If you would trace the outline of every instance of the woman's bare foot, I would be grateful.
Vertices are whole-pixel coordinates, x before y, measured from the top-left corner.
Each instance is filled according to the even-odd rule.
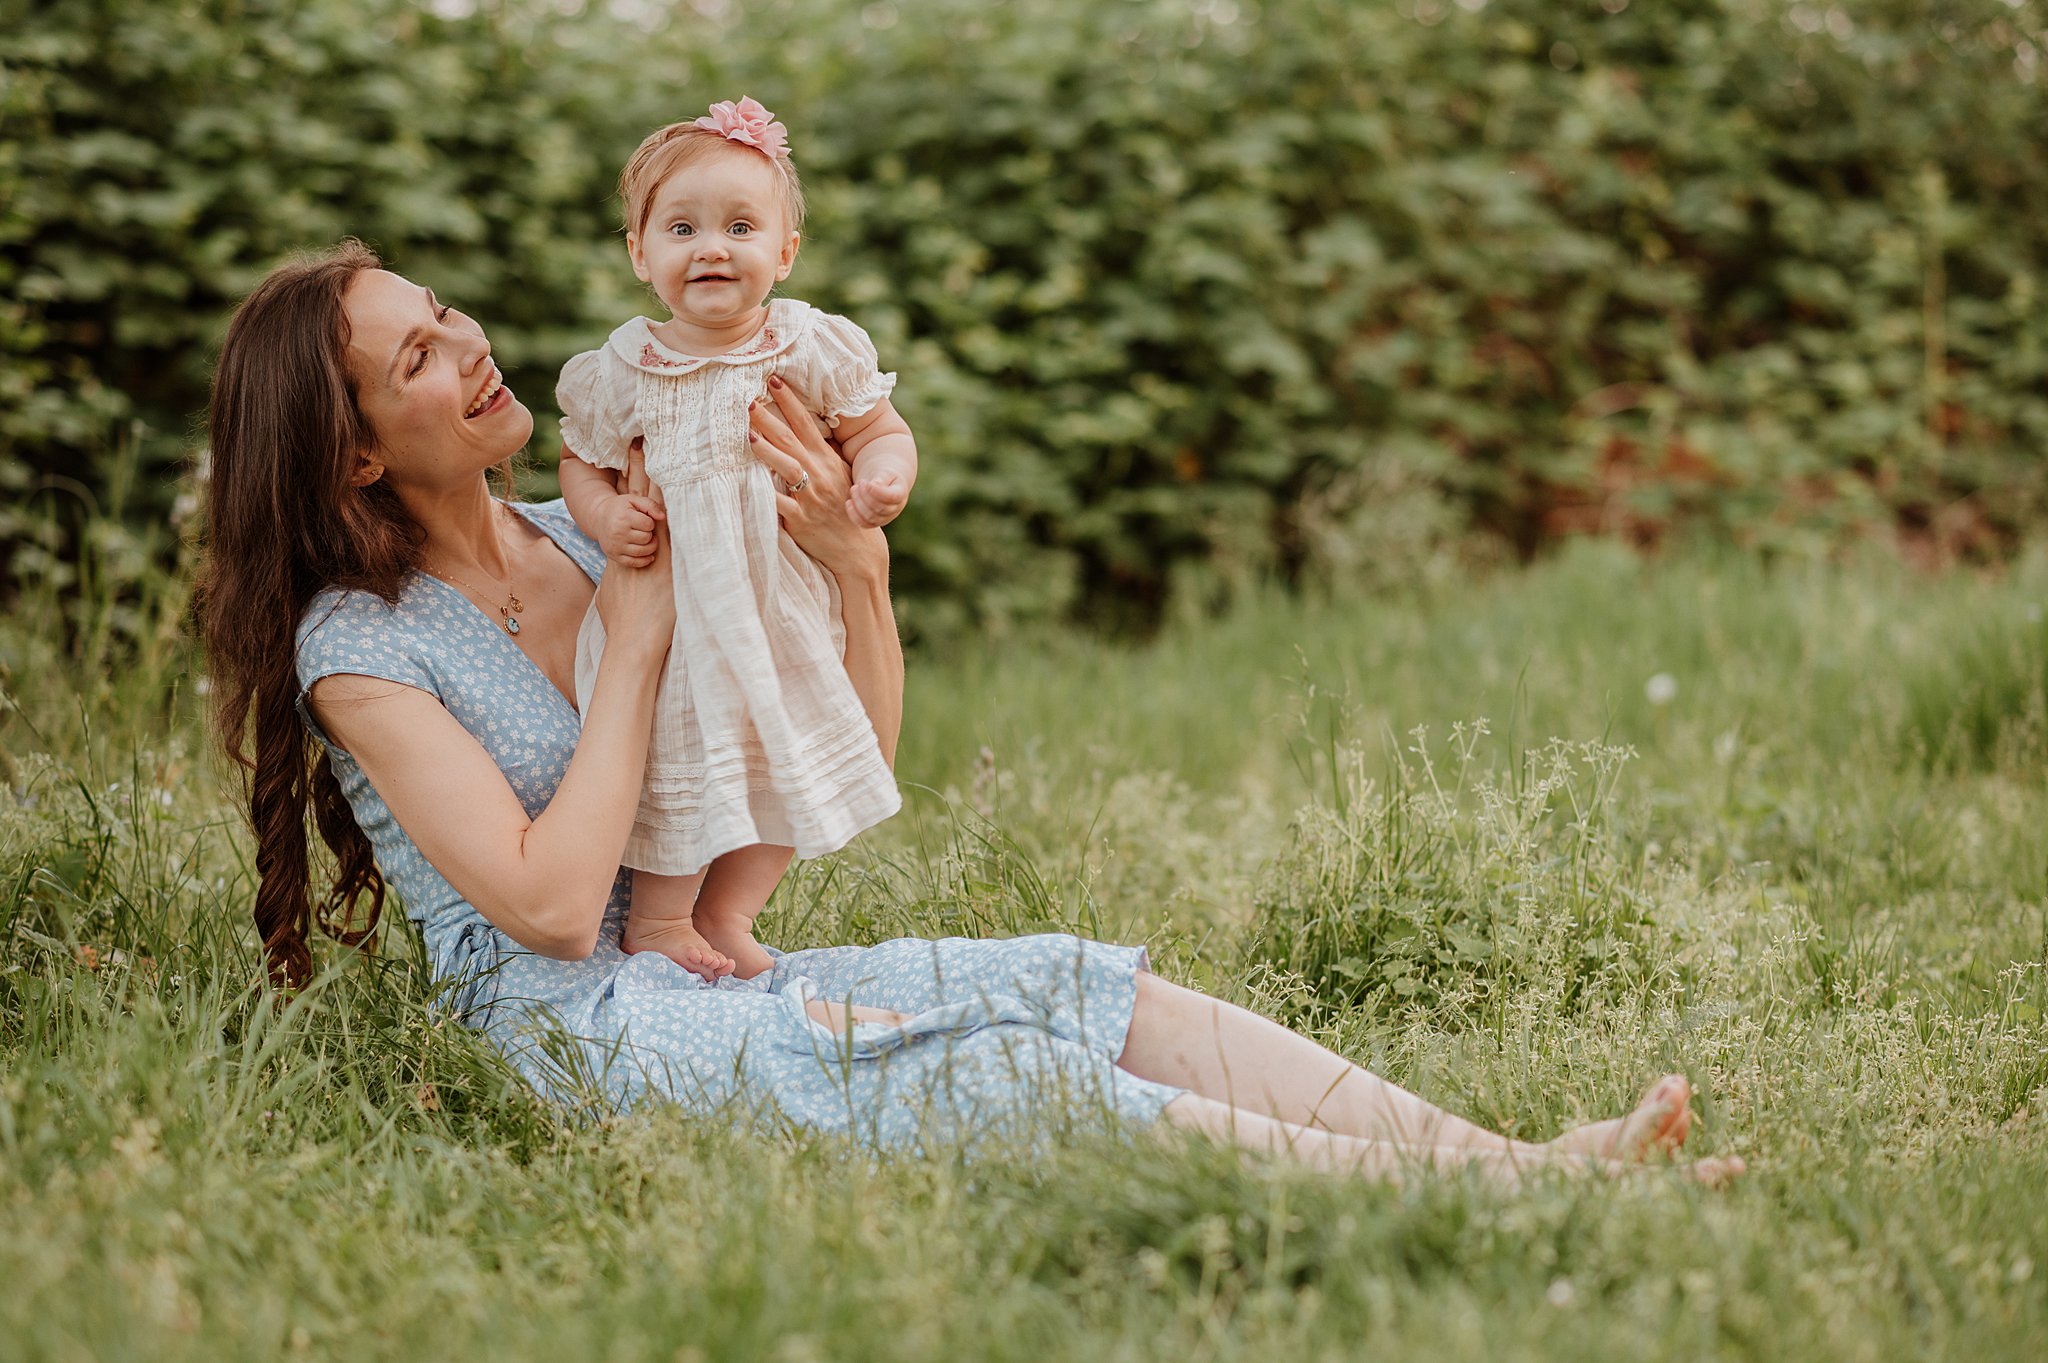
[[[1746,1162],[1738,1156],[1704,1158],[1679,1166],[1679,1171],[1683,1176],[1712,1189],[1723,1189],[1746,1172]]]
[[[1640,1160],[1615,1160],[1585,1155],[1564,1155],[1554,1160],[1530,1164],[1517,1171],[1518,1177],[1529,1177],[1547,1169],[1559,1170],[1573,1178],[1596,1177],[1618,1178],[1633,1177],[1663,1177],[1671,1173],[1714,1190],[1724,1189],[1746,1172],[1746,1162],[1739,1156],[1711,1157],[1660,1167],[1647,1164]]]
[[[1628,1116],[1591,1123],[1572,1129],[1547,1143],[1547,1148],[1560,1152],[1628,1162],[1639,1162],[1655,1154],[1675,1154],[1689,1135],[1691,1086],[1684,1076],[1672,1074],[1655,1082]]]
[[[646,951],[659,952],[711,984],[734,971],[737,964],[731,957],[712,945],[689,918],[663,920],[643,924],[630,915],[622,937],[622,949],[631,954]]]

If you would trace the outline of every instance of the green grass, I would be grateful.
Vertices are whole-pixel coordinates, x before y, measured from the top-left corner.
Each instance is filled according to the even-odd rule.
[[[1069,1132],[1043,1150],[880,1161],[847,1146],[658,1111],[594,1120],[539,1105],[473,1037],[442,1022],[404,932],[373,958],[334,952],[322,984],[279,1014],[254,993],[246,840],[191,713],[172,590],[123,607],[124,664],[57,651],[36,600],[0,626],[8,700],[0,732],[0,1357],[64,1359],[488,1358],[724,1359],[2033,1358],[2048,1348],[2048,559],[2026,559],[2000,576],[1917,577],[1881,560],[1813,568],[1694,556],[1657,564],[1590,547],[1525,573],[1440,583],[1405,598],[1246,601],[1220,621],[1179,620],[1142,648],[1045,633],[933,649],[914,661],[901,771],[916,787],[906,814],[841,857],[799,869],[764,922],[772,941],[798,943],[1059,927],[1149,943],[1161,970],[1287,1020],[1451,1108],[1529,1135],[1621,1107],[1658,1071],[1683,1068],[1701,1089],[1698,1150],[1745,1155],[1753,1175],[1722,1195],[1657,1178],[1497,1193],[1458,1178],[1378,1186],[1303,1175],[1200,1146]]]

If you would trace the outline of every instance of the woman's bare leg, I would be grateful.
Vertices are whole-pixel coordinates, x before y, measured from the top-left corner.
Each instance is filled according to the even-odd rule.
[[[1231,1108],[1267,1116],[1291,1126],[1416,1147],[1456,1147],[1514,1155],[1523,1159],[1544,1157],[1546,1147],[1496,1134],[1439,1108],[1267,1018],[1141,972],[1130,1031],[1118,1065],[1137,1076],[1184,1089]],[[1674,1093],[1660,1084],[1630,1116],[1584,1141],[1565,1141],[1549,1154],[1638,1156],[1667,1135],[1678,1119],[1672,1111]]]
[[[1188,1092],[1165,1106],[1162,1116],[1175,1127],[1197,1131],[1219,1142],[1257,1153],[1278,1156],[1316,1171],[1388,1179],[1418,1172],[1447,1172],[1470,1166],[1498,1185],[1514,1186],[1525,1174],[1548,1167],[1579,1174],[1617,1170],[1622,1166],[1584,1156],[1527,1147],[1522,1152],[1467,1145],[1418,1144],[1363,1137],[1284,1121]]]
[[[1289,1123],[1258,1113],[1244,1111],[1194,1093],[1185,1093],[1165,1106],[1161,1116],[1175,1128],[1196,1131],[1236,1148],[1281,1157],[1318,1171],[1390,1179],[1419,1171],[1444,1173],[1470,1167],[1498,1185],[1511,1187],[1537,1171],[1556,1170],[1573,1176],[1622,1174],[1644,1166],[1538,1146],[1525,1153],[1460,1145],[1417,1145],[1367,1138]],[[1712,1187],[1723,1187],[1744,1172],[1744,1161],[1733,1157],[1697,1161],[1679,1167],[1680,1175]]]

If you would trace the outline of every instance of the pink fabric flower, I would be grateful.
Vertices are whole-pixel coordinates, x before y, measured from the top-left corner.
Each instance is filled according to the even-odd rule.
[[[719,133],[730,140],[752,146],[777,159],[788,159],[787,130],[784,124],[774,120],[774,115],[751,97],[743,97],[739,102],[723,101],[712,104],[708,115],[695,119],[695,126]]]

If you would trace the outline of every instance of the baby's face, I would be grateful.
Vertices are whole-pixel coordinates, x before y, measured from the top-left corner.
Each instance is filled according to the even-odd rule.
[[[768,158],[748,148],[734,147],[732,151],[680,169],[655,188],[642,231],[627,237],[636,276],[650,285],[680,324],[712,333],[748,323],[775,284],[789,275],[798,247],[798,235],[787,227],[779,174]]]

